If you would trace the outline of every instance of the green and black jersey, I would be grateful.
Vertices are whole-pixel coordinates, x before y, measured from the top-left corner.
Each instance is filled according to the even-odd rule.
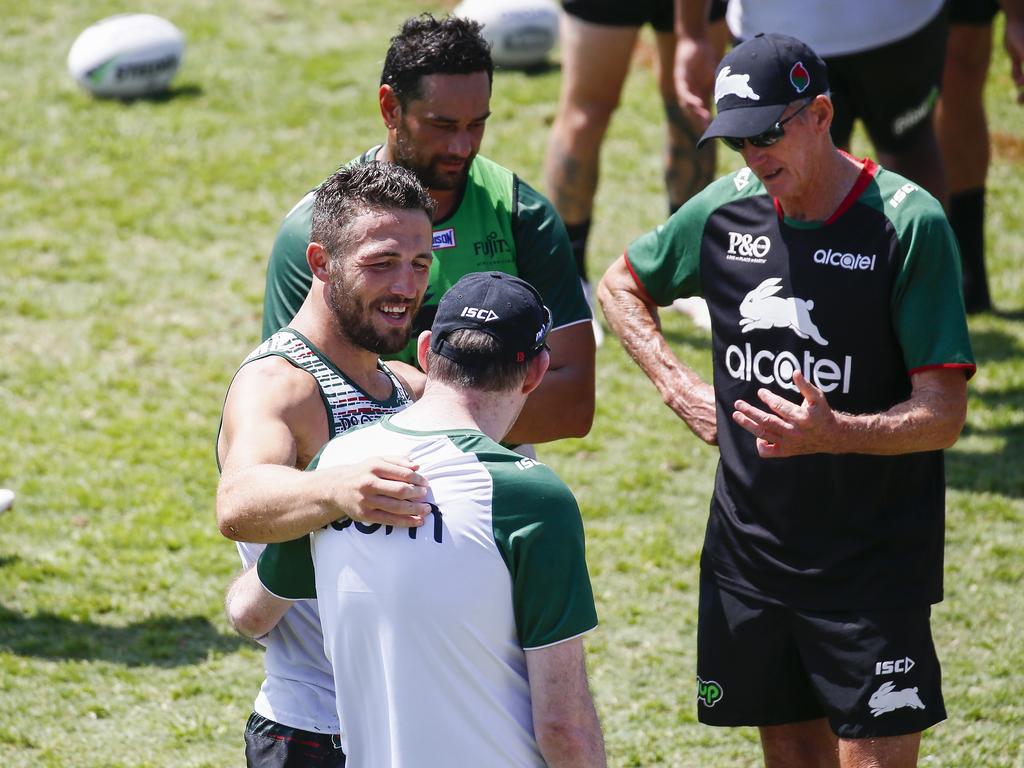
[[[584,532],[579,510],[570,489],[546,466],[505,449],[476,430],[426,432],[403,430],[386,417],[375,425],[347,432],[327,445],[316,462],[318,470],[379,455],[408,455],[429,483],[433,511],[421,528],[406,529],[343,520],[292,543],[268,546],[258,564],[260,579],[272,593],[291,599],[316,596],[337,691],[356,692],[357,699],[343,701],[339,711],[342,739],[352,768],[394,765],[445,766],[544,766],[533,734],[530,691],[524,653],[579,636],[595,627],[597,620],[585,558]]]
[[[724,587],[800,607],[841,610],[924,604],[941,600],[944,520],[944,470],[941,450],[894,456],[820,454],[782,459],[760,459],[754,438],[731,420],[736,399],[760,405],[756,392],[761,386],[798,403],[801,399],[792,380],[795,370],[823,391],[833,409],[855,414],[881,412],[910,397],[912,373],[936,367],[958,367],[972,375],[974,365],[963,308],[957,244],[938,202],[916,185],[867,161],[853,190],[830,221],[810,223],[788,219],[749,168],[720,179],[686,204],[667,223],[632,243],[625,254],[636,281],[659,306],[679,297],[700,294],[707,300],[712,320],[712,348],[720,459],[702,560]]]
[[[500,271],[520,276],[538,290],[552,313],[555,328],[591,320],[591,313],[583,295],[565,228],[550,202],[507,169],[478,154],[470,166],[462,198],[452,215],[433,224],[433,262],[423,307],[415,320],[412,338],[407,348],[393,358],[416,365],[415,340],[421,330],[430,329],[439,299],[463,275],[479,271]],[[312,280],[306,258],[306,249],[309,242],[314,191],[309,193],[289,212],[281,226],[269,260],[264,301],[263,338],[290,322],[305,298]],[[380,149],[378,145],[351,162],[371,162]]]

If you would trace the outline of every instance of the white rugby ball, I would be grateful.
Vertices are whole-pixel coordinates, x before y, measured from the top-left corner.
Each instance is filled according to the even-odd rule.
[[[513,68],[533,66],[543,63],[558,39],[560,7],[554,0],[464,0],[452,11],[454,15],[474,20],[482,24],[482,35],[491,46],[492,59],[496,65]]]
[[[172,23],[161,17],[148,14],[120,14],[103,19],[84,30],[75,41],[70,50],[67,63],[70,73],[82,87],[99,97],[134,98],[151,95],[166,90],[182,62],[185,44],[184,34]]]

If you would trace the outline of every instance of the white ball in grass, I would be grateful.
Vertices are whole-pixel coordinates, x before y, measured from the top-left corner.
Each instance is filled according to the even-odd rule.
[[[0,512],[4,512],[11,508],[15,499],[15,494],[12,490],[4,488],[0,488]]]

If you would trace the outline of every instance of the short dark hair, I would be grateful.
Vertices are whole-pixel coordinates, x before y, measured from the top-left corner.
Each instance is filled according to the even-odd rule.
[[[369,211],[386,209],[421,210],[432,220],[435,204],[415,175],[403,167],[388,162],[365,162],[342,167],[323,182],[316,190],[312,212],[311,240],[320,243],[331,258],[344,253],[349,228],[355,217]]]
[[[493,64],[489,45],[481,35],[481,26],[477,21],[449,15],[438,19],[427,13],[405,20],[398,34],[391,38],[381,76],[381,85],[389,85],[403,107],[421,96],[421,77],[437,74],[459,75],[487,72],[489,84],[493,82]]]
[[[503,353],[500,342],[488,334],[478,330],[462,329],[452,332],[447,338],[448,343],[474,359],[470,364],[454,361],[431,350],[427,352],[428,378],[463,389],[491,392],[502,392],[521,386],[526,376],[530,361],[518,362]]]

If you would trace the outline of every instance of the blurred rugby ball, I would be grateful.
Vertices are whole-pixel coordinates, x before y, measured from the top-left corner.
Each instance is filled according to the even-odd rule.
[[[510,68],[534,66],[543,62],[558,40],[560,6],[553,0],[464,0],[452,11],[454,15],[475,20],[482,25],[482,35],[491,46],[492,57],[495,64]]]
[[[70,49],[67,63],[70,73],[82,87],[99,97],[134,98],[150,95],[166,90],[182,62],[185,44],[184,34],[172,23],[161,17],[148,14],[121,14],[106,18],[86,28],[77,38]]]

